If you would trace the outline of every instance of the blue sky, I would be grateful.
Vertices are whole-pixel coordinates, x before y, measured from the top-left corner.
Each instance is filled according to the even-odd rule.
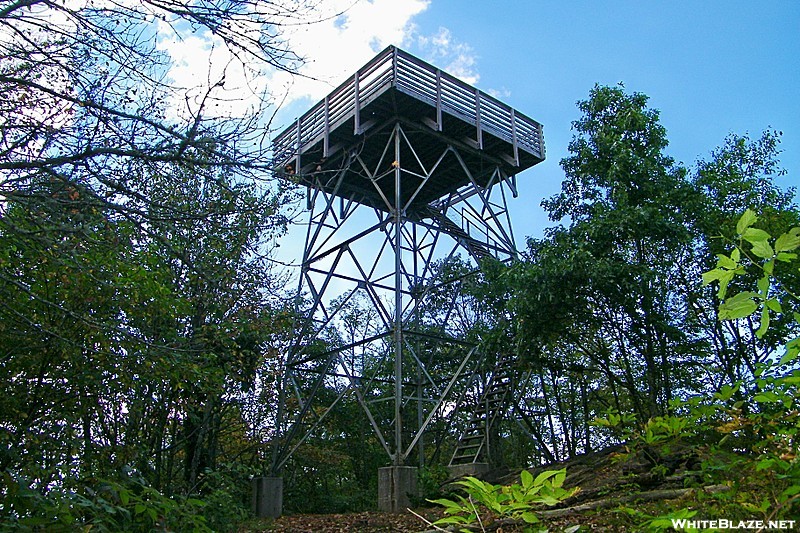
[[[575,102],[586,97],[594,83],[609,84],[623,82],[628,90],[648,94],[651,106],[659,110],[670,141],[669,154],[689,165],[707,156],[731,132],[755,136],[769,126],[784,132],[782,162],[790,173],[779,181],[786,187],[800,183],[800,2],[683,1],[661,2],[625,1],[539,2],[514,1],[496,2],[490,11],[484,2],[461,2],[454,0],[435,0],[415,20],[422,32],[445,23],[453,36],[469,44],[476,54],[480,88],[505,90],[504,101],[544,123],[549,160],[519,176],[523,188],[520,196],[530,201],[557,192],[563,174],[558,164],[571,137],[570,122],[579,117]],[[539,234],[542,222],[538,216],[529,221],[522,215],[515,217],[517,233]]]
[[[576,102],[587,97],[592,85],[624,83],[627,90],[648,94],[651,106],[659,110],[670,141],[669,155],[688,165],[707,157],[731,132],[756,137],[768,126],[784,132],[781,161],[789,174],[778,181],[783,188],[800,184],[800,1],[635,1],[631,0],[553,1],[364,0],[338,20],[334,34],[314,29],[307,38],[297,38],[312,67],[329,66],[331,70],[311,74],[328,81],[288,107],[278,118],[299,114],[388,44],[395,44],[467,80],[544,124],[548,160],[519,175],[520,195],[510,207],[519,244],[525,236],[539,236],[550,223],[538,203],[559,190],[563,174],[559,166],[572,135],[571,122],[579,117]]]

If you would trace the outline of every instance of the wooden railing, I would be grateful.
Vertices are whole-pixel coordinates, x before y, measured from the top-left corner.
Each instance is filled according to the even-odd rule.
[[[283,165],[309,145],[324,140],[326,153],[329,133],[354,116],[354,134],[362,133],[361,110],[390,86],[429,104],[437,109],[437,122],[441,128],[441,113],[447,113],[475,126],[477,146],[482,149],[482,132],[487,132],[508,142],[513,146],[514,158],[517,159],[517,150],[522,149],[540,158],[544,159],[544,145],[541,125],[491,96],[391,45],[352,76],[273,140],[273,156],[277,166]]]

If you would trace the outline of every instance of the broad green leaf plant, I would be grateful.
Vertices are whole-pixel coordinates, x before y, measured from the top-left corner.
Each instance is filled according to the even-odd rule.
[[[496,485],[471,477],[467,477],[454,483],[464,489],[466,496],[457,495],[456,500],[444,499],[428,500],[444,507],[445,516],[431,525],[438,526],[478,526],[482,528],[497,519],[509,519],[535,525],[539,520],[535,510],[542,506],[553,506],[576,494],[580,488],[564,489],[563,484],[566,477],[566,469],[544,471],[535,477],[524,469],[520,475],[520,484],[513,484],[506,486]],[[465,527],[460,531],[472,531]]]
[[[706,501],[704,505],[723,505],[716,513],[724,509],[724,498],[735,498],[737,512],[769,520],[795,517],[800,503],[800,462],[798,458],[798,428],[800,424],[800,359],[800,337],[789,338],[780,357],[773,357],[757,365],[750,379],[724,385],[709,397],[699,396],[673,402],[684,414],[653,418],[641,427],[628,429],[632,420],[612,411],[594,421],[593,425],[608,428],[623,436],[632,448],[640,449],[686,437],[691,438],[698,432],[711,432],[722,436],[712,449],[739,435],[737,444],[727,444],[737,450],[738,461],[716,465],[711,462],[702,466],[704,475],[716,480],[715,470],[724,470],[721,481],[738,486],[737,495],[723,497],[719,502]],[[780,318],[800,302],[792,287],[798,273],[798,250],[800,246],[800,228],[795,227],[775,238],[765,230],[754,227],[760,218],[751,210],[747,210],[739,219],[729,255],[718,253],[716,267],[702,275],[704,284],[718,283],[717,295],[720,301],[717,314],[720,321],[735,321],[752,317],[757,327],[754,335],[760,340]],[[637,527],[650,531],[663,531],[674,527],[673,519],[688,519],[699,513],[698,509],[678,508],[660,516],[652,516],[638,509],[622,506],[619,510],[638,520]],[[794,332],[800,325],[800,313],[793,312],[794,326]],[[746,290],[748,282],[755,285],[755,290]],[[746,450],[752,454],[740,454]]]
[[[719,320],[733,320],[747,317],[760,311],[760,326],[756,333],[760,339],[769,330],[770,313],[783,313],[782,305],[774,293],[780,292],[796,302],[800,302],[800,298],[774,277],[776,263],[791,263],[798,258],[796,251],[800,246],[800,227],[796,227],[780,235],[771,244],[772,236],[764,230],[752,227],[759,217],[749,208],[737,223],[738,240],[730,255],[717,254],[717,267],[703,274],[703,282],[707,285],[715,281],[719,283],[718,296],[721,301],[718,312]],[[749,268],[758,271],[760,275],[757,284],[757,291],[742,291],[728,298],[728,287],[735,277],[746,273]],[[797,339],[793,339],[787,346],[787,352],[781,364],[795,358],[798,352]],[[800,314],[794,313],[795,320],[800,325]]]
[[[800,365],[798,359],[800,352],[800,336],[795,336],[787,341],[780,359],[775,358],[757,367],[754,376],[754,388],[746,407],[743,401],[735,402],[732,407],[730,421],[723,430],[730,434],[746,426],[761,437],[753,449],[759,454],[755,467],[757,472],[771,472],[780,485],[774,501],[764,500],[758,505],[747,502],[742,504],[753,506],[751,510],[761,512],[767,519],[792,516],[800,501],[800,461],[798,457],[798,427],[800,423]],[[734,320],[754,316],[761,318],[755,335],[760,339],[769,331],[771,319],[790,312],[789,306],[800,304],[800,299],[789,283],[783,283],[777,267],[782,264],[785,277],[797,276],[797,260],[800,247],[800,227],[795,227],[776,237],[761,229],[753,227],[759,217],[751,210],[746,210],[739,220],[736,228],[738,236],[730,255],[718,254],[717,267],[703,274],[704,284],[719,282],[718,296],[721,301],[718,311],[719,320]],[[745,290],[733,295],[728,295],[731,282],[738,276],[745,276],[748,272],[757,274],[756,290]],[[791,312],[796,326],[800,326],[800,313]],[[725,395],[731,398],[738,388],[739,384],[730,388]],[[714,396],[721,397],[724,390]]]

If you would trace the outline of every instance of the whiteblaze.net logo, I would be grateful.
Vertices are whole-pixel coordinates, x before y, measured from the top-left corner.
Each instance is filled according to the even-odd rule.
[[[677,530],[696,529],[738,529],[747,530],[751,529],[756,530],[794,530],[797,520],[772,520],[768,521],[758,520],[730,520],[726,519],[704,520],[676,519],[672,519],[672,527]]]

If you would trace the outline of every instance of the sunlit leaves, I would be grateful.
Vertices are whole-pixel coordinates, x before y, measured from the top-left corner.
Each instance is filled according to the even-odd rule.
[[[786,345],[786,352],[779,361],[779,365],[785,365],[793,363],[797,359],[800,354],[800,337],[796,337],[788,342]]]
[[[769,310],[766,306],[762,308],[759,328],[755,332],[756,337],[761,338],[765,335],[769,328],[770,316]]]
[[[800,247],[800,228],[794,228],[774,239],[775,247],[771,246],[772,237],[767,231],[751,226],[758,221],[758,216],[749,208],[740,218],[737,224],[740,240],[729,256],[719,253],[716,268],[702,274],[704,284],[719,282],[718,298],[723,300],[719,306],[718,315],[721,320],[734,320],[747,317],[760,310],[759,326],[755,333],[758,338],[762,338],[770,328],[770,312],[782,314],[783,308],[779,300],[771,296],[772,281],[775,271],[775,261],[792,262],[797,255],[789,252]],[[760,268],[762,273],[758,278],[756,284],[757,292],[742,291],[732,297],[726,298],[728,287],[735,277],[745,275],[749,266]],[[742,247],[745,242],[749,243],[751,256],[747,255],[748,250]]]
[[[752,245],[751,251],[758,257],[766,259],[773,257],[774,251],[768,241],[770,235],[764,231],[753,228],[748,228],[742,236],[743,239],[751,243]]]
[[[737,234],[741,235],[757,221],[757,215],[751,209],[747,209],[743,215],[742,215],[737,223],[736,228]]]
[[[719,282],[718,298],[723,299],[725,298],[729,284],[737,274],[743,272],[744,268],[739,265],[738,261],[733,254],[729,257],[723,254],[718,254],[717,267],[713,270],[702,273],[703,283],[707,285],[715,281]]]
[[[758,303],[753,299],[758,297],[758,293],[749,292],[745,291],[737,294],[734,296],[726,299],[719,307],[719,318],[722,320],[732,320],[748,316],[758,309]]]
[[[486,520],[509,518],[532,524],[540,522],[536,512],[540,505],[554,506],[579,492],[579,488],[565,489],[563,485],[566,479],[566,469],[543,471],[535,477],[528,471],[522,470],[520,474],[520,484],[511,484],[506,486],[496,485],[468,476],[456,482],[466,493],[467,497],[458,495],[455,500],[446,499],[428,500],[444,507],[446,517],[435,522],[434,526],[449,524],[468,525],[477,523],[480,515]],[[488,510],[489,516],[484,516]]]
[[[791,229],[788,233],[784,233],[777,238],[775,242],[775,251],[779,254],[783,252],[789,252],[800,247],[800,227],[796,227]]]

